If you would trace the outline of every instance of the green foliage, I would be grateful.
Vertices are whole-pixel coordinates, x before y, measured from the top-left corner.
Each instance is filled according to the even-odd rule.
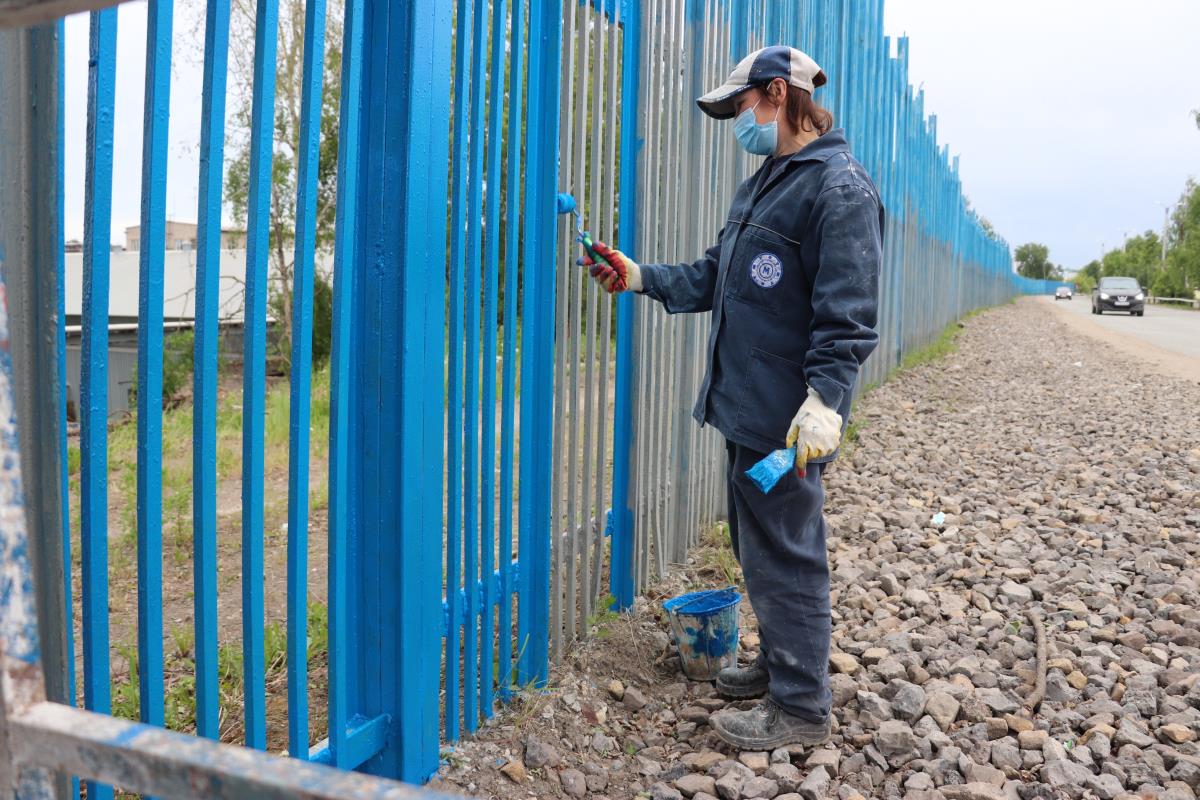
[[[1060,280],[1062,275],[1061,268],[1053,264],[1049,259],[1049,251],[1046,245],[1031,242],[1018,246],[1014,253],[1014,259],[1017,265],[1018,274],[1031,279],[1054,280]]]
[[[1096,285],[1101,275],[1102,264],[1100,260],[1093,260],[1076,272],[1073,278],[1078,293],[1084,294],[1089,293]]]
[[[1133,277],[1143,287],[1151,286],[1161,267],[1162,242],[1158,234],[1148,229],[1145,233],[1127,239],[1122,247],[1105,253],[1101,261],[1101,277],[1112,276]]]
[[[171,408],[179,404],[192,383],[194,364],[194,330],[188,329],[165,334],[163,338],[162,391],[162,404],[164,408]],[[137,376],[135,372],[129,391],[130,403],[135,405],[138,391]]]
[[[1099,262],[1093,262],[1083,269],[1093,279],[1086,284],[1077,277],[1080,291],[1089,291],[1101,276],[1126,276],[1135,278],[1155,296],[1192,298],[1195,291],[1200,288],[1200,184],[1189,178],[1168,222],[1165,233],[1165,260],[1162,234],[1151,230],[1126,240],[1122,246],[1106,252]],[[1092,270],[1093,264],[1100,264],[1098,269]]]
[[[276,103],[269,214],[269,253],[271,275],[268,303],[275,325],[270,355],[277,370],[290,373],[298,176],[301,151],[303,36],[306,5],[300,0],[282,0],[279,5],[280,31],[276,69]],[[327,10],[326,46],[317,153],[315,215],[310,221],[317,255],[330,253],[335,238],[338,136],[342,37],[342,2],[333,2]],[[252,100],[250,92],[238,93],[230,115],[230,151],[226,179],[226,200],[237,225],[244,225],[248,218]],[[332,293],[330,278],[317,272],[314,289],[313,360],[319,365],[329,358],[331,325]],[[253,40],[253,5],[235,2],[231,38],[249,47]],[[248,73],[237,80],[249,81]]]

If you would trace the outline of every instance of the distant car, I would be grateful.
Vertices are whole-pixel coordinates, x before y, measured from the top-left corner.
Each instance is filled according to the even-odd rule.
[[[1072,291],[1070,287],[1064,286],[1060,286],[1056,288],[1055,295],[1055,300],[1064,299],[1072,300]]]
[[[1093,314],[1102,314],[1106,311],[1124,311],[1136,316],[1144,316],[1145,293],[1136,279],[1129,277],[1110,277],[1101,277],[1098,285],[1091,292],[1091,309]]]

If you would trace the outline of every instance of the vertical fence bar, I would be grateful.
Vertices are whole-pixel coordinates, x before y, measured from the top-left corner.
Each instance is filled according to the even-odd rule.
[[[518,269],[520,233],[520,215],[514,211],[521,207],[520,181],[523,150],[520,140],[525,109],[524,96],[525,47],[526,37],[524,26],[525,0],[514,0],[511,14],[509,88],[508,98],[507,163],[505,206],[507,214],[504,259],[505,278],[503,323],[504,339],[502,374],[502,398],[500,496],[501,517],[500,534],[499,685],[504,693],[513,682],[512,598],[514,571],[511,566],[513,543],[513,516],[510,506],[514,493],[515,424]]]
[[[66,656],[67,703],[76,707],[77,700],[72,568],[69,462],[67,423],[66,317],[65,298],[66,291],[65,248],[65,22],[61,18],[55,25],[57,69],[55,209],[56,207],[55,254],[56,292],[57,296],[56,343],[59,391],[57,414],[59,422],[58,434],[60,510],[62,524],[63,608],[63,622]],[[71,779],[70,797],[79,798],[79,781],[77,777]]]
[[[139,292],[137,426],[138,673],[141,722],[154,725],[163,725],[162,530],[162,419],[163,275],[165,255],[166,189],[172,17],[173,0],[150,0],[147,9],[147,31],[139,266]]]
[[[569,316],[569,301],[576,282],[569,279],[558,281],[555,336],[555,419],[559,421],[554,427],[554,482],[552,500],[552,541],[550,658],[557,662],[562,655],[564,642],[563,630],[565,597],[570,588],[565,581],[566,564],[564,546],[570,521],[564,518],[565,503],[564,494],[570,484],[570,477],[563,466],[567,426],[564,416],[566,409],[567,354],[570,350],[570,337],[566,333]],[[564,88],[560,112],[568,121],[560,127],[560,153],[565,163],[565,175],[561,175],[560,187],[573,189],[573,127],[570,123],[574,108],[572,89],[574,82],[575,60],[574,32],[579,4],[568,1],[564,3],[564,51],[562,84]],[[566,265],[565,275],[570,275],[574,244],[569,217],[560,217],[558,228],[559,263]]]
[[[13,647],[4,675],[10,693],[6,700],[10,714],[21,707],[19,671],[24,670],[30,687],[59,703],[73,702],[70,596],[70,568],[67,517],[66,449],[63,314],[62,179],[63,175],[61,23],[0,30],[0,150],[0,268],[0,403],[4,437],[3,542],[3,610],[15,614],[5,618],[4,645]],[[73,788],[68,776],[54,776],[54,795],[64,798]]]
[[[448,480],[446,504],[445,591],[449,618],[445,648],[445,727],[447,740],[458,739],[460,715],[461,603],[460,594],[463,503],[463,395],[464,275],[466,267],[465,236],[470,221],[467,216],[466,199],[469,176],[464,164],[468,143],[468,103],[470,79],[470,40],[472,24],[469,0],[458,0],[456,12],[454,87],[454,124],[451,162],[454,176],[450,215],[453,226],[450,233],[449,298],[448,415],[446,420]]]
[[[266,749],[264,617],[264,427],[266,394],[265,390],[269,235],[278,11],[278,0],[258,0],[256,12],[254,66],[250,153],[244,339],[242,489],[242,615],[245,740],[248,747]]]
[[[199,736],[219,739],[218,614],[216,504],[218,485],[216,456],[218,371],[220,250],[225,106],[230,11],[229,0],[209,0],[206,9],[201,126],[196,275],[196,317],[193,374],[193,573],[196,692],[196,729]]]
[[[497,599],[492,580],[495,566],[496,490],[496,423],[498,306],[501,236],[502,167],[504,80],[506,57],[505,39],[507,12],[506,0],[493,0],[490,39],[491,64],[489,82],[487,154],[486,229],[486,260],[483,293],[483,376],[482,403],[483,419],[481,453],[481,496],[482,500],[481,531],[482,620],[480,653],[481,677],[480,706],[485,718],[493,715],[493,689],[495,681],[493,670],[495,626],[493,606]],[[498,508],[505,510],[502,498]]]
[[[312,378],[313,296],[319,142],[323,88],[326,11],[325,0],[307,0],[305,17],[302,88],[297,181],[296,222],[293,268],[292,327],[290,370],[288,524],[287,545],[287,610],[288,746],[292,758],[308,758],[307,640],[308,516],[311,384]]]
[[[557,178],[558,117],[561,47],[561,9],[556,2],[530,6],[529,94],[526,103],[529,117],[542,123],[526,129],[527,164],[525,171],[524,217],[526,225],[524,254],[525,270],[523,285],[521,427],[523,444],[521,458],[519,541],[522,580],[517,639],[522,644],[517,677],[521,683],[545,684],[548,672],[550,505],[550,465],[552,453],[553,313],[556,274],[554,252],[555,209],[553,205]]]
[[[635,298],[623,292],[616,300],[616,361],[614,418],[612,503],[614,523],[611,551],[610,591],[618,608],[627,609],[632,606],[635,590],[634,542],[636,534],[634,524],[633,419],[635,373],[634,356]],[[639,100],[642,3],[629,3],[623,19],[621,112],[622,128],[620,159],[619,232],[619,248],[636,260],[642,256],[637,252],[639,208],[638,203],[638,163],[642,140],[642,121],[639,114]]]
[[[466,412],[464,434],[465,444],[464,585],[466,589],[466,624],[464,634],[464,708],[464,722],[467,732],[474,732],[478,726],[479,649],[478,645],[479,593],[476,588],[479,575],[479,491],[480,477],[479,430],[480,414],[488,411],[480,408],[480,319],[482,263],[484,109],[487,17],[485,0],[473,0],[472,60],[469,167],[467,267]]]
[[[449,143],[442,124],[450,113],[448,77],[451,73],[451,5],[449,0],[394,0],[366,6],[360,169],[364,181],[360,185],[353,384],[356,408],[351,420],[355,490],[354,528],[349,536],[360,568],[355,575],[357,688],[347,699],[353,711],[367,718],[387,717],[385,747],[361,767],[368,772],[422,783],[437,769],[439,748],[438,660],[428,655],[438,651],[442,617],[440,576],[429,567],[440,563],[443,550],[443,471],[428,466],[443,463],[445,439],[445,294]]]
[[[107,476],[109,264],[111,226],[113,135],[116,59],[117,10],[113,8],[91,13],[86,156],[82,310],[80,471],[84,706],[90,710],[109,714],[111,706],[108,605],[108,507]],[[111,787],[88,781],[87,796],[95,800],[109,800],[113,796]]]
[[[344,11],[336,219],[335,228],[330,383],[328,564],[327,573],[329,606],[328,621],[328,722],[332,765],[348,768],[347,737],[351,698],[357,696],[357,673],[350,670],[350,651],[357,648],[357,633],[352,627],[353,588],[349,577],[353,555],[350,548],[351,481],[350,448],[351,441],[352,329],[355,263],[358,238],[359,163],[361,152],[361,114],[365,0],[346,0]]]
[[[568,455],[566,476],[567,512],[565,531],[568,541],[565,547],[566,564],[565,623],[570,636],[575,638],[585,621],[578,612],[577,594],[579,559],[579,538],[576,534],[581,514],[586,517],[587,510],[580,512],[580,483],[577,478],[579,461],[580,397],[579,377],[580,345],[584,332],[581,322],[585,284],[581,281],[568,281],[567,315],[567,360],[570,366],[566,418],[570,424],[565,436]],[[577,82],[573,86],[572,109],[575,116],[572,137],[572,151],[567,154],[572,162],[570,173],[573,182],[572,191],[579,191],[580,214],[587,210],[584,182],[586,174],[586,114],[583,110],[587,104],[587,66],[590,41],[588,34],[589,7],[582,6],[577,9],[572,55],[578,54]]]

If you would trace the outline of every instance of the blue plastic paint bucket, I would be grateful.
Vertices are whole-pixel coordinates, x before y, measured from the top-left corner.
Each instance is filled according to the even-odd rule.
[[[732,587],[722,589],[698,591],[681,595],[664,602],[678,649],[683,673],[692,680],[713,680],[722,668],[735,666],[738,646],[740,594]]]

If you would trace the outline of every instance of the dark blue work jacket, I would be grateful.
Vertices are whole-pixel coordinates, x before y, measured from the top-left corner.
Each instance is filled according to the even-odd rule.
[[[876,188],[862,166],[851,155],[842,129],[830,131],[780,163],[772,158],[738,187],[725,225],[715,244],[696,263],[642,265],[643,292],[662,303],[669,313],[712,311],[712,323],[708,343],[708,365],[693,413],[698,422],[715,426],[728,440],[763,452],[783,448],[791,420],[805,399],[808,385],[848,423],[852,392],[861,365],[877,344],[878,280],[882,256],[883,212]],[[831,461],[836,454],[813,461]]]

